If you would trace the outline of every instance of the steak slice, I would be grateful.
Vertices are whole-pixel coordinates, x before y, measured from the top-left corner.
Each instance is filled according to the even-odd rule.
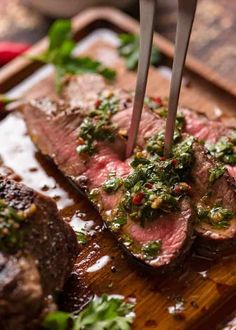
[[[199,251],[203,254],[210,254],[229,249],[236,244],[236,216],[235,218],[236,210],[236,184],[233,178],[229,174],[227,170],[224,171],[222,175],[211,183],[209,181],[210,172],[220,164],[208,153],[204,146],[195,142],[194,147],[195,160],[192,172],[194,192],[193,200],[197,203],[203,200],[203,204],[212,207],[219,205],[225,209],[231,211],[235,214],[225,227],[220,228],[205,221],[196,222],[195,229],[198,239]]]
[[[96,192],[96,198],[92,201],[98,209],[107,225],[114,233],[124,248],[130,252],[136,259],[144,264],[163,272],[175,266],[180,259],[186,254],[192,243],[192,233],[193,229],[191,220],[192,210],[187,199],[180,200],[179,210],[172,213],[159,216],[144,226],[127,216],[127,223],[118,230],[114,230],[113,223],[114,218],[113,212],[118,206],[124,193],[119,190],[115,193],[111,194],[106,193],[103,188],[104,182],[109,179],[111,172],[115,172],[118,177],[125,178],[133,171],[128,161],[124,161],[126,142],[118,133],[114,142],[104,141],[98,141],[96,146],[97,152],[89,157],[76,152],[80,127],[88,108],[87,104],[91,104],[98,98],[98,94],[90,93],[86,94],[85,90],[87,79],[90,79],[91,75],[85,75],[81,83],[83,90],[81,100],[73,109],[72,104],[68,105],[66,101],[63,105],[43,100],[31,102],[22,109],[31,136],[36,145],[44,155],[48,156],[56,163],[60,170],[91,197]],[[118,105],[120,111],[125,111],[131,103],[130,94],[122,91],[113,89],[113,93],[119,98]],[[157,256],[149,258],[143,248],[150,242],[163,242]],[[91,90],[92,86],[88,84],[88,89]],[[104,88],[104,82],[101,87]]]
[[[223,138],[231,138],[234,133],[235,135],[235,128],[236,130],[235,122],[229,121],[223,124],[221,120],[209,120],[205,115],[192,111],[188,109],[183,109],[184,114],[186,119],[186,123],[185,130],[186,132],[195,136],[200,140],[205,142],[206,147],[208,148],[212,145],[214,145],[219,142]],[[236,166],[234,165],[227,164],[226,167],[230,175],[236,180]]]
[[[32,329],[36,317],[39,317],[46,305],[47,297],[62,289],[65,280],[71,270],[77,254],[77,242],[76,237],[71,227],[62,220],[59,216],[55,202],[49,198],[37,193],[31,189],[6,177],[0,177],[0,217],[1,221],[0,232],[1,237],[0,248],[0,307],[0,324],[2,329]]]
[[[162,251],[157,258],[148,262],[149,265],[158,269],[163,272],[170,271],[177,266],[183,261],[193,242],[193,228],[191,219],[192,217],[192,210],[188,201],[183,199],[180,204],[180,209],[178,213],[168,214],[164,214],[154,221],[147,223],[144,227],[130,220],[124,229],[124,232],[128,233],[130,239],[133,240],[133,248],[132,252],[135,257],[140,260],[145,261],[144,255],[139,252],[135,252],[135,248],[142,246],[147,246],[151,242],[159,241],[162,242],[161,247]],[[121,238],[122,244],[127,245],[127,242],[125,238]]]
[[[44,306],[44,298],[40,281],[40,275],[34,260],[29,257],[17,256],[0,253],[0,327],[4,330],[9,330],[33,328],[34,321],[39,315]]]
[[[236,166],[226,166],[231,177],[226,173],[215,181],[213,185],[209,185],[209,170],[217,166],[216,161],[207,152],[203,146],[196,142],[194,145],[194,155],[196,162],[192,172],[192,177],[197,179],[191,182],[194,194],[195,204],[200,200],[211,190],[214,197],[209,201],[211,206],[221,204],[223,207],[235,212],[235,186],[232,178],[236,178]],[[208,144],[216,143],[222,136],[230,136],[234,128],[233,124],[225,125],[220,121],[211,121],[204,116],[196,112],[186,109],[181,109],[184,115],[184,122],[183,131],[194,136],[199,140],[204,141]],[[198,221],[195,227],[195,232],[199,238],[198,242],[200,246],[206,247],[216,251],[226,249],[230,246],[235,244],[236,234],[236,230],[235,217],[229,223],[228,228],[214,228],[205,222],[200,225]],[[145,105],[138,134],[137,143],[139,146],[144,147],[148,139],[165,128],[165,117],[161,116],[160,112]],[[84,97],[84,93],[80,93],[80,86],[89,78],[83,77],[73,77],[68,80],[64,90],[64,96],[68,103],[76,106],[77,102],[84,102],[88,101]],[[132,114],[132,103],[128,102],[126,107],[122,107],[111,119],[117,125],[118,129],[125,131],[129,128]],[[104,83],[102,78],[94,77],[99,85],[100,83],[100,88],[104,88]],[[125,93],[122,93],[122,104],[124,104]],[[130,100],[130,94],[126,93],[127,100]],[[119,90],[115,92],[118,96]],[[219,187],[224,187],[224,191]]]

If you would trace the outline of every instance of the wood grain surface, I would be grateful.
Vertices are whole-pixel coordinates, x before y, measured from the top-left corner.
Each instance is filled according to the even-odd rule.
[[[200,329],[214,329],[223,316],[225,305],[228,313],[232,308],[236,291],[236,278],[235,257],[223,258],[213,261],[200,258],[195,255],[190,255],[181,269],[167,276],[161,276],[143,269],[126,256],[108,231],[103,228],[100,217],[90,204],[71,187],[51,163],[47,162],[42,156],[34,151],[33,156],[39,165],[38,171],[54,179],[72,201],[71,206],[61,207],[61,213],[68,222],[74,216],[82,217],[84,221],[93,220],[96,233],[81,250],[73,272],[66,286],[60,301],[60,307],[70,310],[74,310],[82,306],[92,295],[106,292],[110,294],[119,294],[137,299],[136,312],[137,316],[134,326],[136,330],[149,329],[171,330]],[[205,113],[214,118],[217,109],[221,109],[224,113],[223,120],[231,120],[235,107],[235,99],[188,69],[185,73],[190,81],[190,87],[183,87],[181,94],[181,104]],[[101,27],[109,27],[116,31],[138,31],[138,24],[115,11],[103,9],[99,12],[90,11],[75,21],[75,28],[78,38],[90,34],[94,30]],[[116,68],[118,75],[115,84],[125,89],[134,89],[136,75],[132,72],[127,72],[113,45],[100,34],[85,48],[84,52]],[[0,89],[5,90],[14,84],[14,78],[17,82],[35,69],[27,62],[20,60],[7,68],[0,78],[4,78],[0,83]],[[147,94],[164,97],[168,95],[169,81],[163,74],[160,69],[150,69],[150,73]],[[26,96],[45,95],[52,92],[53,88],[50,77],[29,91]],[[171,308],[181,301],[183,305],[183,312],[177,318],[169,312]],[[28,153],[34,150],[31,143],[31,147],[22,145],[23,158],[22,162],[27,166]],[[92,265],[101,263],[102,257],[106,257],[107,263],[97,272],[88,271]],[[163,50],[168,43],[160,37],[156,35],[155,40]],[[27,183],[34,174],[22,171],[22,177]],[[15,163],[14,159],[9,159],[7,164],[17,171],[19,164]],[[42,50],[47,45],[45,40],[32,51]],[[17,116],[16,123],[23,125],[22,120]],[[17,139],[17,128],[15,134]]]
[[[232,84],[236,84],[236,70],[235,66],[236,58],[236,45],[235,41],[236,23],[236,2],[228,0],[199,0],[190,43],[189,51],[192,56],[210,68],[220,76],[226,78]],[[159,0],[159,10],[157,11],[156,28],[159,33],[173,42],[175,37],[177,10],[177,1],[167,0]]]

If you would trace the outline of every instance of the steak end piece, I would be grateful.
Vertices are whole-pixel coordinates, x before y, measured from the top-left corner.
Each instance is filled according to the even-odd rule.
[[[24,216],[18,224],[17,234],[13,247],[3,243],[0,254],[0,320],[4,325],[3,329],[32,329],[36,318],[40,315],[45,307],[47,295],[52,295],[63,287],[65,280],[71,272],[74,262],[78,252],[78,246],[76,236],[71,227],[61,219],[54,201],[36,192],[22,184],[14,181],[6,177],[0,177],[0,199],[9,210],[14,210],[15,214],[24,214]],[[3,217],[0,221],[4,221]],[[18,321],[17,327],[15,326]]]
[[[133,97],[131,93],[119,89],[112,85],[107,86],[101,77],[91,74],[86,74],[80,76],[70,77],[66,80],[63,92],[63,107],[58,103],[46,102],[45,100],[29,102],[22,110],[32,139],[43,154],[50,157],[64,174],[68,177],[77,185],[89,194],[93,188],[101,191],[101,186],[109,177],[110,173],[115,172],[117,177],[123,178],[132,171],[128,160],[124,160],[118,150],[125,150],[127,133],[131,121]],[[196,203],[209,191],[209,171],[216,162],[197,141],[205,138],[213,142],[221,135],[229,132],[228,128],[224,128],[220,122],[210,124],[210,130],[207,130],[207,119],[187,110],[183,109],[185,123],[182,128],[182,133],[195,136],[196,140],[194,155],[196,161],[192,173],[192,178],[196,179],[192,186],[195,200],[191,196],[192,204],[185,200],[181,205],[181,214],[173,213],[148,223],[146,228],[131,220],[122,228],[122,232],[116,234],[119,240],[136,259],[156,269],[167,268],[168,264],[172,267],[184,253],[192,243],[192,229]],[[110,144],[106,141],[96,141],[97,151],[96,155],[85,155],[75,152],[79,142],[83,144],[83,139],[78,142],[80,135],[80,125],[88,117],[91,110],[98,110],[100,105],[104,100],[105,95],[112,95],[112,99],[115,103],[115,110],[109,119],[115,130],[115,142]],[[137,142],[138,147],[145,148],[148,139],[161,132],[165,126],[165,109],[161,108],[154,109],[152,105],[145,104],[140,125]],[[234,244],[236,235],[234,229],[234,220],[230,220],[230,230],[218,230],[206,227],[205,222],[199,229],[199,222],[195,226],[195,234],[200,245],[218,245],[217,249],[223,249],[228,245]],[[225,174],[222,178],[218,178],[211,188],[214,198],[210,201],[212,206],[222,203],[222,207],[235,211],[235,189],[232,184],[232,180]],[[102,195],[100,201],[94,203],[101,213],[105,221],[109,226],[109,221],[103,213],[118,207],[119,197],[114,193],[113,195]],[[146,260],[140,252],[140,246],[146,244],[151,241],[163,241],[162,252],[157,259]],[[134,248],[122,239],[123,234],[128,235],[133,242]],[[119,139],[121,133],[123,140]],[[217,129],[218,133],[214,134]]]
[[[234,212],[236,215],[236,184],[233,178],[229,174],[227,170],[225,170],[224,174],[211,183],[209,181],[209,172],[220,164],[210,155],[202,144],[196,142],[194,145],[195,162],[192,171],[194,180],[193,184],[194,198],[195,204],[205,198],[207,204],[211,207],[219,205],[224,208]],[[236,244],[236,219],[235,215],[232,219],[228,220],[228,226],[225,228],[217,228],[205,221],[197,221],[195,225],[195,231],[197,236],[196,247],[200,254],[216,256],[219,252],[226,253]]]

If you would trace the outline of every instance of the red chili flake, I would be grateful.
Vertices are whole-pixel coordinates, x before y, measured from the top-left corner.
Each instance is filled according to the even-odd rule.
[[[162,156],[164,157],[160,157],[161,162],[162,161],[165,161],[166,159],[166,157]]]
[[[99,108],[100,104],[101,106],[102,101],[99,99],[97,99],[95,103],[95,107],[98,108]]]
[[[171,162],[174,167],[176,167],[178,164],[178,160],[174,159],[173,158],[172,162]]]
[[[83,138],[82,137],[78,137],[77,141],[79,145],[83,145],[85,142]]]
[[[181,189],[179,185],[178,185],[176,186],[175,186],[173,190],[175,194],[178,194],[176,195],[181,194],[182,189]]]
[[[140,205],[144,197],[144,193],[140,192],[133,196],[132,201],[133,204],[136,205]]]
[[[152,189],[153,188],[153,184],[148,182],[147,184],[146,182],[145,186],[144,184],[145,188]]]
[[[160,106],[163,106],[163,103],[161,97],[156,97],[153,99],[156,104]]]
[[[175,186],[173,190],[175,194],[179,195],[180,194],[191,194],[192,192],[192,187],[186,183],[184,181],[183,183],[179,183],[179,184]]]

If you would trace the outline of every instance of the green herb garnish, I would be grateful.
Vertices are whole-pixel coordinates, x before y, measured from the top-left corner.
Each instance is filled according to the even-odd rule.
[[[200,203],[196,205],[197,215],[200,221],[203,221],[208,223],[213,226],[212,227],[217,229],[228,228],[230,224],[229,220],[230,220],[234,217],[235,213],[229,210],[222,207],[217,206],[211,207],[203,205]]]
[[[108,226],[111,230],[115,232],[120,230],[122,226],[126,224],[127,222],[127,215],[120,213],[121,214],[116,214],[118,215],[114,217],[111,222],[108,222]]]
[[[112,177],[106,181],[103,185],[103,188],[105,192],[110,193],[116,192],[122,184],[122,179],[120,178],[114,177]]]
[[[78,314],[74,313],[70,313],[62,312],[58,311],[49,313],[46,317],[43,323],[43,328],[51,330],[109,330],[130,330],[135,316],[134,311],[134,303],[125,302],[123,298],[109,296],[104,294],[100,297],[95,297],[87,306],[83,311]]]
[[[232,165],[236,165],[236,141],[234,137],[234,132],[233,132],[231,137],[222,137],[216,144],[212,145],[207,145],[207,147],[212,155],[217,159],[226,164]]]
[[[130,247],[134,242],[132,238],[127,234],[123,234],[122,237],[122,242],[126,247]]]
[[[27,216],[23,211],[18,211],[11,207],[7,205],[7,204],[4,200],[0,199],[0,250],[3,251],[10,251],[15,250],[22,242],[22,235],[23,233],[20,227],[26,220]]]
[[[42,63],[53,64],[55,68],[55,80],[57,91],[60,91],[62,84],[62,78],[67,74],[74,74],[79,75],[88,72],[97,73],[103,76],[108,79],[114,79],[116,74],[115,70],[105,67],[103,64],[88,57],[74,57],[72,53],[76,46],[76,42],[72,38],[72,26],[70,20],[64,20],[60,19],[55,21],[51,27],[48,34],[49,41],[49,45],[48,50],[44,53],[40,55],[32,57],[32,59],[42,62]]]
[[[129,34],[120,34],[119,36],[119,40],[120,44],[118,48],[119,55],[125,59],[125,63],[128,70],[136,70],[138,65],[139,55],[139,38],[137,35]],[[155,47],[152,48],[151,57],[151,64],[156,66],[160,63],[161,59],[161,55],[159,50]]]
[[[147,141],[147,151],[151,153],[152,154],[158,154],[159,156],[163,156],[164,146],[164,133],[165,132],[161,131]],[[174,134],[174,142],[178,142],[181,138],[181,135],[184,124],[184,117],[182,113],[181,112],[177,114],[176,122]],[[154,109],[156,114],[162,118],[167,118],[167,109],[162,107],[160,108]],[[189,137],[188,141],[189,141],[193,138]],[[184,146],[179,147],[178,145],[178,148],[184,148]],[[186,142],[183,143],[185,144],[187,148]]]
[[[140,221],[144,227],[145,221],[149,221],[154,219],[160,215],[160,212],[170,212],[178,209],[180,198],[191,193],[191,187],[185,182],[189,177],[193,160],[194,162],[192,147],[194,140],[191,136],[186,138],[182,141],[175,143],[172,149],[172,153],[170,158],[166,159],[162,156],[164,145],[164,135],[161,133],[147,141],[147,149],[139,151],[135,155],[131,165],[134,169],[132,173],[122,180],[122,185],[124,190],[124,194],[117,208],[114,212],[110,227],[119,230],[127,221],[127,216],[136,221]],[[121,185],[120,178],[114,177],[112,183],[117,182]],[[117,226],[117,219],[119,221]]]
[[[49,313],[44,320],[42,326],[43,329],[54,330],[69,330],[69,323],[72,323],[73,321],[73,314],[72,314],[65,312],[59,311],[56,311]],[[76,330],[73,328],[72,328],[72,329]]]
[[[80,132],[79,134],[80,144],[76,149],[79,154],[84,154],[93,155],[96,151],[96,141],[103,141],[114,142],[115,138],[115,134],[116,126],[112,124],[111,119],[112,115],[118,111],[118,101],[116,97],[110,92],[104,91],[98,98],[95,103],[94,108],[89,112],[87,117],[85,118],[80,126]]]
[[[225,173],[225,167],[221,165],[218,165],[214,167],[209,170],[209,182],[212,183],[213,183]]]
[[[78,243],[84,245],[87,243],[87,239],[86,234],[82,231],[76,231],[76,235]]]
[[[161,250],[162,242],[163,241],[159,240],[157,241],[152,241],[146,244],[142,247],[142,251],[144,254],[145,258],[149,259],[153,259],[157,257]]]

